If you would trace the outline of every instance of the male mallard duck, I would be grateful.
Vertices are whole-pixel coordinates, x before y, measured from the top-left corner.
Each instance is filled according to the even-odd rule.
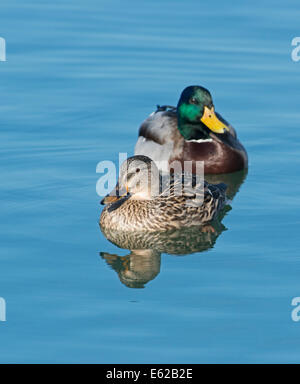
[[[223,208],[226,199],[225,195],[226,185],[222,184],[216,185],[211,185],[205,182],[200,183],[195,177],[191,178],[189,182],[186,175],[184,181],[183,187],[181,179],[177,179],[161,192],[159,183],[160,179],[158,169],[154,162],[149,158],[145,156],[134,156],[129,158],[123,163],[121,167],[119,180],[116,187],[113,192],[106,196],[101,203],[106,205],[101,214],[100,223],[101,227],[116,230],[135,231],[158,231],[204,224],[214,219],[218,213]]]
[[[205,88],[198,86],[188,86],[182,93],[178,103],[177,108],[168,106],[158,107],[157,111],[151,114],[142,124],[139,130],[139,137],[135,149],[135,155],[146,155],[151,157],[157,164],[159,168],[164,171],[168,171],[169,166],[173,161],[178,160],[182,163],[185,161],[204,161],[204,172],[207,174],[213,174],[230,173],[247,168],[248,160],[246,150],[237,138],[234,128],[230,125],[214,110],[214,106],[210,92]],[[193,172],[196,172],[195,162],[193,164]]]

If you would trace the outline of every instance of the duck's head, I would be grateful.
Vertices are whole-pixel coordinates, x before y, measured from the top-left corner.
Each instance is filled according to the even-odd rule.
[[[209,139],[210,135],[210,131],[221,135],[229,130],[228,126],[217,117],[215,112],[212,97],[209,91],[203,87],[199,86],[189,86],[183,90],[177,106],[178,124],[178,128],[183,137],[187,140]]]
[[[159,194],[159,172],[157,167],[153,161],[147,156],[138,155],[129,158],[125,161],[123,163],[121,167],[119,179],[116,186],[113,191],[102,200],[100,204],[108,204],[116,202],[122,199],[128,199],[129,197],[133,199],[148,200]]]

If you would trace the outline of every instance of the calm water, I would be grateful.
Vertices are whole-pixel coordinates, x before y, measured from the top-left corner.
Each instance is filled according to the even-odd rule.
[[[142,1],[94,0],[54,0],[46,5],[42,0],[23,2],[12,0],[2,2],[0,8],[0,35],[7,40],[7,62],[0,62],[1,194],[1,213],[0,294],[7,302],[7,321],[0,323],[0,362],[300,362],[300,324],[291,320],[291,298],[300,295],[300,218],[300,136],[299,85],[300,63],[291,61],[291,39],[299,34],[300,7],[298,0],[276,1],[255,0],[245,6],[239,1],[223,2]],[[153,109],[157,103],[175,104],[182,89],[189,84],[202,84],[212,91],[218,111],[234,125],[249,154],[250,166],[248,176],[215,234],[200,234],[183,250],[163,242],[159,249],[145,249],[138,254],[112,244],[101,233],[97,223],[101,210],[95,188],[98,177],[94,169],[100,160],[116,160],[119,151],[132,155],[139,124]],[[131,284],[125,272],[129,264],[140,283]]]

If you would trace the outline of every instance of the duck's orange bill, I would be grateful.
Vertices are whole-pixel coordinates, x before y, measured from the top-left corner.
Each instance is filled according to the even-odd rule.
[[[112,196],[108,195],[106,196],[102,199],[101,204],[106,205],[114,202],[118,200],[120,198],[116,196]]]
[[[201,119],[202,122],[212,131],[216,133],[224,133],[225,130],[229,131],[229,129],[227,125],[220,121],[216,115],[213,106],[211,109],[206,106],[204,108],[204,113]]]
[[[117,187],[109,194],[102,199],[101,204],[104,205],[106,205],[115,202],[124,197],[127,196],[128,192],[128,188],[126,185],[126,193],[120,196],[117,196],[116,192],[118,187]]]

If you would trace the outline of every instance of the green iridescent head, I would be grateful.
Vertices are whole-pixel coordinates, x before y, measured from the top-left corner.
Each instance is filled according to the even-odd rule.
[[[224,133],[228,128],[225,124],[220,121],[215,114],[212,97],[209,91],[203,87],[199,86],[189,86],[183,90],[177,106],[178,124],[178,128],[183,137],[187,140],[196,139],[205,139],[209,137],[210,130],[216,133]]]

